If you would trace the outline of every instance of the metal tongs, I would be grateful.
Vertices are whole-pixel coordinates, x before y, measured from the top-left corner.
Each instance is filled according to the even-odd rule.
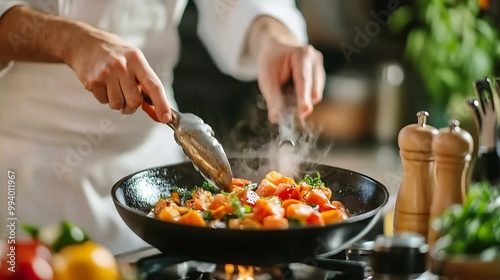
[[[288,81],[282,88],[284,96],[284,106],[279,118],[279,132],[280,140],[278,146],[279,148],[286,147],[290,146],[290,148],[294,149],[296,145],[295,124],[295,117],[297,110],[297,105],[294,86],[293,81]]]
[[[232,179],[233,177],[230,165],[225,152],[222,146],[214,136],[213,129],[199,117],[190,113],[182,113],[172,110],[173,114],[171,123],[166,124],[173,129],[176,142],[181,146],[185,154],[192,162],[196,170],[200,172],[205,179],[222,190],[229,192],[233,189]],[[154,109],[154,105],[148,95],[143,92],[143,98],[142,109],[155,121],[160,122],[157,117]]]

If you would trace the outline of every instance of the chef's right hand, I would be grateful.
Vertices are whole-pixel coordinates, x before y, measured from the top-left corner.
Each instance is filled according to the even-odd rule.
[[[158,119],[165,123],[171,122],[171,109],[166,99],[164,89],[160,80],[151,68],[142,52],[138,49],[130,46],[124,42],[116,35],[90,27],[86,27],[92,32],[82,35],[81,40],[75,42],[64,60],[75,72],[85,88],[93,94],[98,101],[104,104],[108,103],[111,109],[120,110],[124,114],[133,114],[144,100],[139,86],[140,84],[147,93],[155,106],[155,111]]]

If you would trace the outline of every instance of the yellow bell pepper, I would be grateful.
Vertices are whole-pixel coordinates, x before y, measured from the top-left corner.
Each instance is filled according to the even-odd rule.
[[[120,279],[120,275],[117,263],[111,252],[106,248],[92,241],[87,241],[80,244],[69,245],[63,248],[57,253],[53,257],[54,280],[116,280]]]

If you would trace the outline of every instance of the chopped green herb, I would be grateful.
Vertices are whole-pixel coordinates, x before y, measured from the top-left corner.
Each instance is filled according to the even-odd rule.
[[[187,200],[192,199],[192,191],[188,190],[188,189],[175,186],[171,188],[170,193],[174,193],[174,192],[178,193],[182,204]]]
[[[306,174],[303,179],[298,183],[304,182],[311,186],[316,187],[323,187],[326,185],[322,182],[319,171],[316,174],[316,178],[312,178],[310,175]]]
[[[252,207],[248,205],[245,205],[243,206],[245,210],[245,213],[252,213]]]
[[[220,192],[219,191],[215,186],[210,183],[206,181],[204,182],[203,182],[200,188],[207,191],[211,192],[213,194]]]
[[[301,221],[297,219],[293,218],[288,218],[289,229],[290,228],[294,228],[303,227],[304,225],[305,224]]]
[[[248,184],[242,187],[244,189],[248,189],[254,191],[256,191],[258,187],[257,183],[250,183],[252,184]]]
[[[316,211],[319,211],[319,205],[317,204],[307,204],[310,206]]]
[[[214,218],[212,214],[211,210],[207,210],[202,212],[201,211],[201,215],[204,220],[208,222],[209,221],[215,220],[214,219]]]
[[[244,217],[244,215],[246,211],[245,207],[242,205],[239,199],[236,195],[233,194],[230,199],[230,204],[235,210],[231,213],[233,214],[240,218]]]

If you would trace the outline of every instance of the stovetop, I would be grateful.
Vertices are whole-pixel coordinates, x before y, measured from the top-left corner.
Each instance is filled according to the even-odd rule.
[[[264,280],[284,279],[289,280],[308,280],[313,279],[336,280],[350,279],[355,280],[368,279],[371,273],[368,263],[368,255],[351,251],[344,252],[327,259],[311,259],[303,263],[282,264],[269,267],[260,267],[242,266],[231,264],[217,264],[197,261],[182,257],[168,256],[162,254],[155,248],[149,247],[115,256],[119,264],[124,280],[149,280],[172,279],[225,280],[245,280],[249,279]],[[247,278],[249,269],[254,278]]]

